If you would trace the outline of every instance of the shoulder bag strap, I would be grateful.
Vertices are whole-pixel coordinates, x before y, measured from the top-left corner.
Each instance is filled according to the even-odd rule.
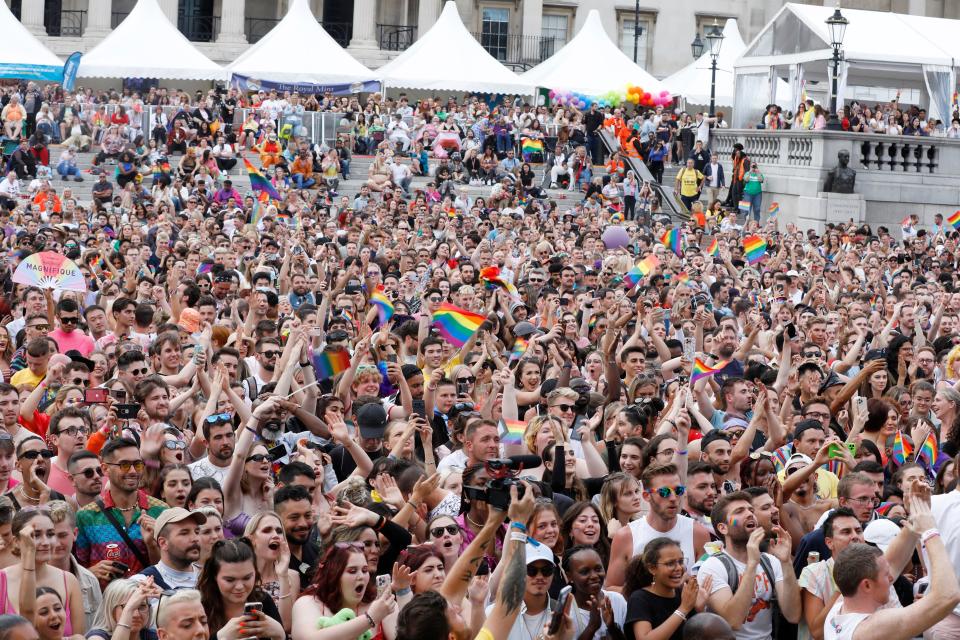
[[[136,546],[123,526],[118,521],[115,516],[105,506],[102,498],[98,497],[95,502],[100,509],[111,524],[120,535],[123,540],[144,568],[151,565],[149,559],[143,555],[142,551]]]

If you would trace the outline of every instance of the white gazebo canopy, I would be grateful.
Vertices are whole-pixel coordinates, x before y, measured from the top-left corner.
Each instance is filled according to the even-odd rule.
[[[322,27],[310,9],[307,0],[293,0],[287,14],[274,28],[227,67],[229,73],[276,82],[321,84],[346,83],[373,80],[376,74],[356,60],[335,41]]]
[[[130,77],[187,80],[226,80],[227,71],[212,61],[203,54],[171,23],[155,0],[138,0],[130,14],[101,42],[82,57],[78,73],[79,77],[125,78]]]
[[[711,72],[712,61],[709,50],[709,45],[705,43],[705,51],[699,58],[661,81],[665,88],[674,95],[682,97],[689,103],[706,106],[710,102]],[[736,19],[727,19],[722,32],[724,37],[717,61],[715,100],[717,105],[732,106],[734,93],[734,63],[746,49],[746,45],[741,36]]]
[[[625,55],[609,37],[603,27],[597,10],[590,10],[586,20],[577,35],[555,54],[532,69],[521,75],[521,79],[536,87],[572,91],[594,96],[613,91],[624,91],[628,85],[641,86],[646,92],[657,94],[666,87]]]
[[[6,3],[0,2],[0,33],[4,34],[0,40],[0,77],[49,80],[56,74],[62,74],[63,62],[40,42],[11,12]]]
[[[454,0],[448,0],[437,22],[411,46],[396,58],[377,70],[376,74],[385,86],[412,89],[486,92],[504,94],[532,94],[533,86],[521,79],[487,52],[468,31],[461,21]]]

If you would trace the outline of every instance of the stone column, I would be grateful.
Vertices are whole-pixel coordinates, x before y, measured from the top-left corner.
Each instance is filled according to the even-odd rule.
[[[87,24],[83,36],[88,37],[101,38],[106,36],[111,31],[112,9],[112,0],[88,0],[87,17]]]
[[[44,4],[44,0],[22,0],[21,9],[21,22],[32,34],[39,36],[46,36],[46,29],[44,23],[45,9]]]
[[[221,9],[220,28],[217,40],[217,44],[246,44],[247,40],[245,34],[245,0],[221,0]]]
[[[542,34],[543,0],[525,0],[522,9],[522,28],[521,32],[524,37],[520,53],[523,61],[540,62],[539,39]]]
[[[352,37],[348,47],[352,49],[379,49],[376,31],[376,0],[354,0]]]
[[[419,0],[418,22],[417,35],[418,39],[423,37],[427,32],[436,22],[440,13],[440,5],[439,0]]]

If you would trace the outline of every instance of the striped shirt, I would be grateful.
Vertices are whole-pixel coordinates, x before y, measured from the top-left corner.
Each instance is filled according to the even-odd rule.
[[[138,573],[145,568],[95,501],[85,506],[76,515],[78,534],[76,540],[76,556],[81,565],[89,568],[106,559],[106,548],[108,544],[118,544],[120,555],[118,559],[130,568],[130,575]],[[162,511],[169,508],[166,503],[149,496],[142,489],[139,493],[131,524],[126,529],[128,536],[140,551],[143,557],[149,557],[139,522],[141,514],[145,513],[153,518],[157,518]],[[108,488],[100,495],[104,505],[113,514],[120,526],[125,526],[124,513],[117,509]]]

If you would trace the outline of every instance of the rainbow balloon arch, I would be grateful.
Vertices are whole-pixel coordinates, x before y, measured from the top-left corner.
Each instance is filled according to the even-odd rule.
[[[578,92],[559,89],[552,89],[548,92],[548,96],[551,101],[564,106],[569,106],[582,110],[588,108],[594,101],[600,108],[618,106],[624,103],[631,103],[636,105],[648,107],[665,106],[672,104],[674,98],[667,89],[652,93],[639,86],[627,85],[624,90],[612,90],[600,95],[590,95]]]

